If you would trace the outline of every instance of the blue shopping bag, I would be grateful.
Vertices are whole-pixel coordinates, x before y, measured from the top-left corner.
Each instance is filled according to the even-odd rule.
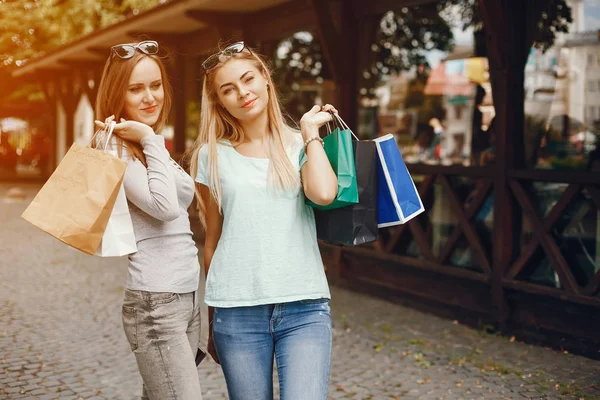
[[[377,148],[378,158],[378,198],[377,202],[378,210],[378,227],[381,228],[405,223],[425,210],[417,190],[405,164],[392,134],[389,134],[382,137],[374,139]]]

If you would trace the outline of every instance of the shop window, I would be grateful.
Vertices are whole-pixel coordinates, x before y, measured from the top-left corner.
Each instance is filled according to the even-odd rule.
[[[600,26],[600,19],[591,17],[598,14],[597,2],[594,0],[568,1],[571,21],[565,23],[568,32],[558,32],[551,45],[543,49],[532,48],[527,63],[529,67],[525,69],[525,92],[547,91],[547,97],[525,95],[525,160],[527,168],[586,170],[596,169],[600,163],[600,115],[597,111],[600,106],[600,67],[597,57],[600,51],[600,40],[598,33]],[[533,77],[544,77],[546,83],[542,85]]]
[[[381,20],[377,39],[372,47],[374,61],[363,70],[360,85],[360,99],[359,132],[365,139],[392,133],[407,163],[412,163],[478,165],[483,152],[493,152],[493,138],[488,128],[495,114],[492,99],[488,61],[485,54],[485,37],[479,29],[481,24],[474,23],[472,13],[465,13],[465,8],[452,5],[427,4],[416,7],[408,7],[386,13]]]

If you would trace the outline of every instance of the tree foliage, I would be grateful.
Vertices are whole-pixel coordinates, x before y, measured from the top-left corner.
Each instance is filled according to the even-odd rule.
[[[18,67],[28,58],[51,51],[93,31],[109,25],[165,2],[165,0],[107,0],[103,1],[91,0],[0,0],[0,66]]]
[[[426,53],[435,50],[449,53],[454,45],[453,28],[466,29],[471,28],[476,32],[484,29],[477,0],[444,0],[440,2],[411,7],[405,7],[397,11],[390,11],[382,15],[374,42],[371,47],[374,54],[373,61],[363,72],[361,87],[370,87],[383,76],[399,73],[420,65],[427,65]],[[286,50],[281,59],[277,61],[277,67],[280,71],[280,80],[287,83],[310,77],[324,76],[321,70],[326,64],[323,60],[319,38],[311,36],[307,37],[297,37],[287,39],[284,43]],[[571,10],[565,0],[533,0],[531,4],[530,27],[532,31],[533,45],[545,51],[555,43],[557,33],[566,33],[572,20]]]

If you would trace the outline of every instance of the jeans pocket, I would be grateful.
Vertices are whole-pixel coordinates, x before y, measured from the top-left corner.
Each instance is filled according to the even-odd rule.
[[[318,299],[310,299],[300,300],[300,303],[305,304],[319,304],[328,303],[330,299],[326,298],[320,298]]]
[[[134,352],[138,347],[138,334],[137,329],[138,327],[136,315],[137,315],[137,311],[135,307],[123,305],[122,308],[122,320],[125,333],[126,336],[131,348],[131,351]]]
[[[162,305],[171,303],[177,299],[180,295],[176,293],[162,292],[158,292],[154,293],[149,293],[147,299],[148,302],[151,307],[154,306]]]

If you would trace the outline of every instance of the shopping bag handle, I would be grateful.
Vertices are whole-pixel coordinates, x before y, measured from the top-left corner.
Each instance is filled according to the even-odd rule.
[[[116,121],[111,121],[108,126],[108,130],[107,137],[103,151],[106,152],[109,143],[113,133],[115,125],[116,125]]]
[[[353,137],[358,141],[359,141],[359,139],[349,127],[337,113],[335,113],[331,112],[331,113],[335,120],[336,119],[337,119],[338,125],[347,130],[349,130]]]
[[[90,140],[89,144],[88,142],[88,147],[90,146],[96,137],[100,132],[106,132],[107,130],[107,139],[103,150],[105,153],[107,149],[111,139],[116,122],[115,121],[111,121],[105,128],[97,131],[95,133]],[[93,146],[93,148],[97,148],[99,146],[95,145],[97,146]]]

